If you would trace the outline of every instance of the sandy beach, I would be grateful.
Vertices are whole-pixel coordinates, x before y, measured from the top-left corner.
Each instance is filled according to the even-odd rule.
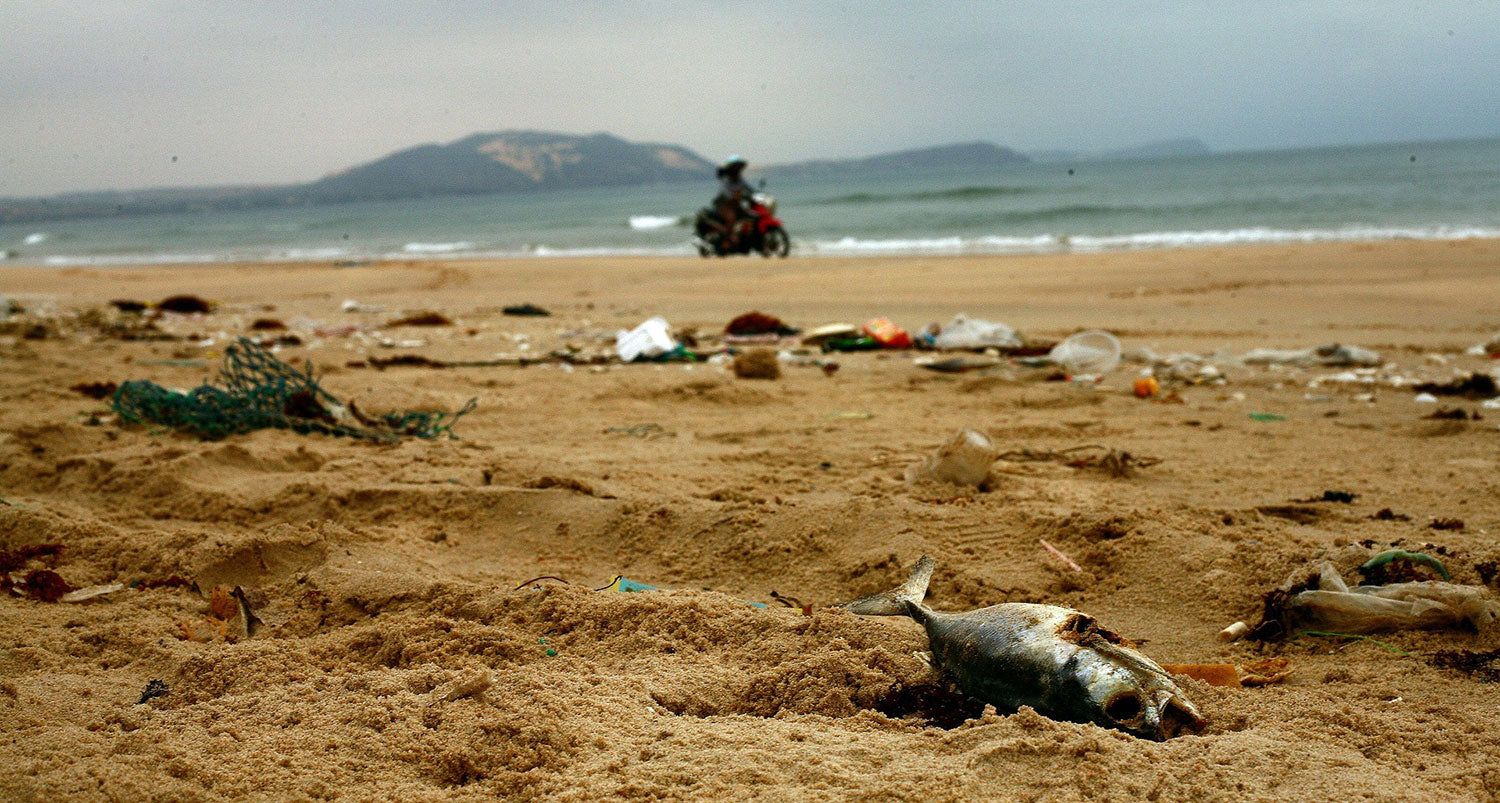
[[[1437,381],[1495,369],[1495,360],[1464,351],[1500,332],[1500,241],[1471,239],[1021,256],[698,260],[630,258],[77,268],[0,268],[0,292],[26,309],[0,328],[0,551],[60,543],[16,570],[52,569],[71,586],[134,585],[78,604],[0,595],[0,797],[9,800],[382,799],[1477,800],[1500,798],[1500,685],[1431,663],[1437,650],[1500,650],[1497,631],[1443,630],[1221,644],[1224,626],[1258,618],[1263,595],[1294,572],[1330,559],[1345,571],[1391,545],[1440,556],[1456,583],[1479,584],[1500,555],[1500,412],[1459,397],[1424,405],[1391,379]],[[923,660],[926,636],[908,619],[858,617],[829,605],[894,586],[922,553],[938,563],[927,604],[948,612],[1007,602],[1044,602],[1084,610],[1170,665],[1288,659],[1292,675],[1259,689],[1180,682],[1211,724],[1204,733],[1157,742],[1035,714],[974,710]],[[920,368],[917,350],[836,354],[837,372],[787,362],[779,380],[740,379],[717,364],[373,366],[399,354],[455,363],[547,354],[568,344],[607,352],[614,332],[658,314],[712,344],[731,318],[753,309],[803,328],[884,316],[913,331],[967,312],[1048,342],[1093,327],[1115,332],[1126,349],[1228,355],[1340,343],[1378,350],[1387,364],[1364,381],[1322,381],[1349,368],[1247,366],[1216,358],[1224,383],[1162,381],[1181,404],[1137,399],[1130,388],[1143,365],[1126,362],[1095,385],[1045,380],[1048,372],[1010,364],[954,376]],[[366,411],[475,409],[455,424],[456,439],[374,442],[271,429],[211,441],[118,422],[74,385],[144,379],[184,390],[211,378],[234,337],[297,335],[277,356],[316,364],[326,390]],[[962,427],[976,428],[1013,456],[1095,445],[1161,460],[1124,478],[1054,460],[998,459],[984,489],[905,481],[904,470]],[[161,340],[127,340],[101,323],[112,300],[157,301],[181,293],[214,301],[213,312],[157,319]],[[211,593],[236,587],[260,624],[241,636],[219,614],[245,615]],[[432,310],[452,325],[389,327],[390,320]],[[599,591],[618,575],[663,591]],[[551,317],[507,317],[502,308],[528,302]],[[1438,408],[1459,408],[1481,419],[1428,419]],[[1076,572],[1039,545],[1042,538],[1080,566]],[[251,331],[258,318],[290,328]]]

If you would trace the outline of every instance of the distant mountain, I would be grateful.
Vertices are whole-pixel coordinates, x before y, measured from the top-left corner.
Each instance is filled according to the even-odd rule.
[[[776,177],[824,177],[836,175],[848,175],[926,171],[949,169],[958,170],[986,170],[1030,161],[1027,157],[1013,150],[985,142],[971,142],[895,152],[857,159],[835,160],[819,160],[787,164],[772,164],[758,170],[752,169],[757,175]]]
[[[631,142],[603,133],[583,136],[533,131],[507,131],[476,134],[446,145],[429,144],[402,150],[365,164],[342,170],[310,183],[280,186],[165,189],[64,194],[47,198],[0,199],[0,223],[122,215],[227,210],[375,200],[385,200],[611,186],[628,186],[712,178],[714,165],[687,148],[675,145]]]
[[[1143,159],[1204,155],[1212,152],[1208,145],[1196,138],[1182,137],[1151,142],[1130,147],[1090,153],[1065,150],[1046,150],[1027,152],[1028,156],[1036,162],[1049,163]]]

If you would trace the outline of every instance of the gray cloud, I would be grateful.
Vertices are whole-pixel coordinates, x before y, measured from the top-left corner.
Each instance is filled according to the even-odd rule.
[[[1173,136],[1198,136],[1222,150],[1500,134],[1500,88],[1490,63],[1500,48],[1500,6],[1493,2],[1102,2],[759,3],[659,2],[305,2],[301,0],[0,2],[0,138],[0,196],[99,188],[300,181],[419,142],[449,141],[479,130],[534,128],[579,132],[606,130],[628,138],[680,142],[714,159],[736,150],[759,162],[864,154],[887,149],[982,138],[1024,149],[1113,147]]]

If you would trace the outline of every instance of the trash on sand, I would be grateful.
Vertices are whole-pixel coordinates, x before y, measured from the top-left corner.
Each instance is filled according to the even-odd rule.
[[[1412,518],[1409,515],[1395,512],[1390,508],[1386,506],[1369,517],[1374,520],[1391,521],[1408,521]]]
[[[622,361],[631,362],[642,358],[649,359],[659,357],[673,351],[678,345],[671,335],[669,323],[663,318],[658,316],[649,319],[632,330],[620,330],[616,337],[616,350]]]
[[[989,469],[997,456],[998,450],[987,436],[973,429],[962,429],[920,462],[909,467],[904,474],[908,482],[931,480],[969,486],[982,486],[987,478]]]
[[[1500,331],[1489,338],[1486,342],[1474,345],[1464,352],[1471,356],[1486,356],[1496,358],[1500,358]]]
[[[1293,502],[1302,503],[1331,502],[1345,504],[1352,504],[1355,499],[1358,498],[1358,494],[1346,491],[1334,490],[1325,490],[1322,494],[1316,497],[1312,497],[1292,500]]]
[[[647,591],[659,591],[664,589],[633,581],[617,574],[606,586],[593,590],[598,591],[613,591],[625,593],[631,593]],[[745,600],[740,601],[757,608],[766,609],[768,604]]]
[[[976,356],[959,356],[941,359],[934,359],[930,357],[919,358],[913,361],[914,365],[929,370],[941,373],[962,373],[993,368],[1003,364],[996,358]]]
[[[1134,380],[1132,389],[1133,395],[1138,398],[1147,399],[1152,398],[1158,395],[1160,390],[1160,386],[1157,380],[1153,377],[1141,377]]]
[[[543,317],[552,315],[549,311],[545,309],[530,303],[505,307],[501,310],[503,315],[511,316],[534,317]]]
[[[1414,403],[1433,404],[1439,402],[1436,396],[1427,392],[1423,392],[1413,396],[1412,400]]]
[[[269,331],[284,330],[288,328],[284,322],[278,319],[270,318],[259,318],[252,322],[249,328],[255,331]]]
[[[1304,366],[1364,366],[1371,367],[1383,365],[1383,360],[1378,353],[1368,349],[1334,343],[1300,350],[1256,349],[1242,355],[1241,361],[1248,364],[1286,364]]]
[[[1218,635],[1219,640],[1227,643],[1235,641],[1249,633],[1251,629],[1250,625],[1244,621],[1236,621],[1236,622],[1224,628]]]
[[[1408,582],[1348,587],[1331,563],[1324,563],[1317,572],[1298,571],[1265,597],[1262,618],[1249,635],[1258,640],[1273,640],[1293,636],[1305,631],[1357,634],[1403,629],[1435,629],[1464,625],[1476,628],[1489,625],[1500,615],[1500,603],[1487,588],[1439,581]]]
[[[206,313],[212,311],[212,304],[204,299],[191,295],[176,295],[165,298],[156,304],[156,309],[163,311],[183,314]]]
[[[909,348],[912,344],[911,336],[908,332],[886,318],[875,318],[866,323],[862,329],[862,334],[876,342],[881,348],[890,349],[902,349]]]
[[[1184,676],[1203,681],[1213,686],[1230,687],[1258,687],[1280,682],[1291,674],[1290,661],[1285,658],[1271,658],[1242,665],[1228,664],[1162,664],[1162,668],[1171,674]]]
[[[1447,517],[1441,517],[1432,519],[1427,526],[1431,529],[1438,530],[1442,530],[1461,531],[1465,529],[1465,523],[1462,519]]]
[[[964,692],[1008,713],[1026,705],[1045,716],[1064,721],[1097,724],[1149,739],[1164,740],[1183,733],[1201,731],[1208,723],[1161,666],[1134,649],[1130,641],[1098,625],[1093,617],[1069,608],[1027,603],[1005,603],[965,613],[943,614],[922,605],[934,567],[931,557],[921,557],[902,586],[837,606],[859,615],[910,616],[926,629],[935,666]]]
[[[857,334],[849,337],[834,338],[823,341],[821,347],[823,351],[843,352],[876,351],[884,347],[872,337]]]
[[[961,313],[939,329],[931,338],[931,345],[940,350],[978,350],[988,348],[1018,348],[1025,345],[1023,340],[1015,330],[1003,324],[970,317]]]
[[[227,347],[218,378],[220,385],[204,384],[189,393],[179,393],[146,380],[130,380],[120,385],[112,400],[112,409],[127,423],[163,425],[208,441],[265,428],[281,428],[303,433],[314,432],[389,442],[410,436],[428,439],[449,435],[456,421],[474,408],[478,400],[472,399],[461,409],[452,413],[436,412],[396,411],[373,417],[364,414],[351,402],[346,406],[319,385],[310,361],[300,372],[247,339],[241,338]]]
[[[800,330],[789,326],[777,317],[757,311],[753,311],[734,317],[725,328],[725,335],[746,337],[770,335],[778,337],[798,335]]]
[[[812,346],[821,346],[831,340],[853,338],[859,336],[859,328],[851,324],[843,323],[837,323],[821,326],[813,329],[804,334],[802,338],[803,345]]]
[[[1113,371],[1120,363],[1121,349],[1119,341],[1113,334],[1102,330],[1089,330],[1073,334],[1053,347],[1048,355],[1048,359],[1074,377],[1098,377]]]
[[[57,601],[65,603],[79,603],[126,589],[125,583],[112,583],[110,584],[96,585],[78,589],[69,592],[61,596]]]
[[[1074,573],[1083,573],[1082,567],[1047,541],[1044,539],[1039,539],[1039,544],[1051,555],[1061,561],[1071,569]]]
[[[364,304],[354,299],[347,299],[342,302],[341,309],[347,313],[380,313],[385,311],[385,306],[377,305]]]
[[[144,704],[154,698],[166,696],[169,692],[169,688],[166,683],[158,679],[152,679],[148,683],[136,705]]]
[[[43,602],[57,602],[74,589],[55,571],[48,569],[34,569],[23,575],[9,574],[0,575],[0,590],[8,590],[19,596],[27,596]]]
[[[768,348],[753,348],[735,355],[732,366],[735,376],[744,379],[765,379],[772,380],[779,379],[781,375],[780,363],[776,351]]]
[[[1453,408],[1442,408],[1430,414],[1422,417],[1425,419],[1434,420],[1457,420],[1461,421],[1470,420],[1482,420],[1482,416],[1476,411],[1469,411],[1458,407]]]
[[[1254,420],[1262,422],[1268,422],[1287,421],[1287,417],[1279,414],[1258,412],[1248,413],[1248,417]]]
[[[1365,585],[1379,585],[1394,582],[1402,582],[1428,579],[1412,570],[1416,565],[1425,566],[1433,570],[1445,581],[1451,580],[1449,572],[1438,559],[1423,553],[1413,553],[1399,548],[1384,551],[1367,561],[1358,568]]]
[[[1414,389],[1420,393],[1448,396],[1458,396],[1476,400],[1489,399],[1500,394],[1495,378],[1489,374],[1474,372],[1467,377],[1443,383],[1430,382],[1416,385]]]
[[[453,323],[447,316],[431,311],[424,311],[388,321],[385,327],[424,327],[449,326]]]

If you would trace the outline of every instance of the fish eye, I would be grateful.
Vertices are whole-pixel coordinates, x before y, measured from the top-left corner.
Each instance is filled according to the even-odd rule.
[[[1119,722],[1128,722],[1137,718],[1143,712],[1142,703],[1139,697],[1134,694],[1126,693],[1115,697],[1107,703],[1104,709],[1104,713],[1113,720]]]

